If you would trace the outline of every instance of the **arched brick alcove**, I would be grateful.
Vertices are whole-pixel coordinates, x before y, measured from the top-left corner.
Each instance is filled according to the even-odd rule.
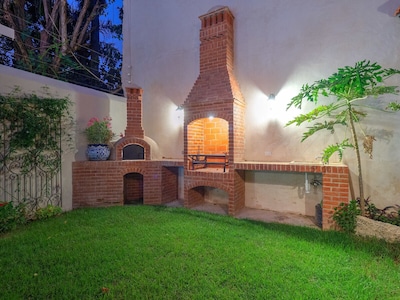
[[[143,175],[139,173],[128,173],[123,176],[124,186],[123,195],[124,193],[124,203],[125,205],[134,204],[143,204]]]

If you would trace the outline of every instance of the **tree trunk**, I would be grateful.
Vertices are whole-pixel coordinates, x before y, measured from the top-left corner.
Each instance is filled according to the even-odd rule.
[[[99,15],[95,15],[97,16],[92,20],[92,24],[91,26],[92,30],[90,36],[91,51],[90,68],[91,72],[95,75],[95,78],[91,78],[91,81],[97,81],[97,79],[99,76],[99,63],[100,41],[100,19]],[[98,1],[96,0],[91,0],[91,4],[90,8],[92,11]],[[93,82],[93,85],[96,85],[95,82]]]
[[[67,1],[65,0],[61,0],[60,15],[60,21],[59,23],[61,43],[61,55],[65,55],[67,54],[68,46],[68,39],[67,24],[68,26],[67,19]]]
[[[4,19],[7,25],[15,30],[14,48],[15,50],[15,59],[18,61],[23,62],[23,64],[28,71],[32,71],[32,66],[31,61],[29,57],[28,49],[32,49],[32,42],[28,39],[23,39],[21,35],[26,27],[24,11],[24,1],[13,1],[7,0],[3,2],[3,7]]]
[[[363,184],[362,169],[361,164],[361,160],[358,141],[357,139],[357,135],[355,129],[354,121],[352,115],[352,107],[350,103],[348,105],[349,116],[350,128],[352,136],[355,151],[357,160],[358,176],[359,187],[360,205],[361,214],[364,216],[365,214],[365,202]]]

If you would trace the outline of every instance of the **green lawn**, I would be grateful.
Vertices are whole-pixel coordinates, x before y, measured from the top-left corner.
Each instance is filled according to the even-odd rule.
[[[400,246],[355,237],[338,232],[325,232],[314,229],[278,224],[269,224],[177,208],[146,206],[126,206],[98,209],[79,209],[48,220],[33,222],[8,234],[0,235],[0,299],[260,299],[400,299]]]

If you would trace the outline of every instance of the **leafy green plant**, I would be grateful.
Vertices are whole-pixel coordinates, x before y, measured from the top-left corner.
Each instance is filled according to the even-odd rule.
[[[398,94],[397,86],[390,86],[383,84],[386,79],[396,74],[400,74],[400,70],[392,69],[385,69],[376,63],[372,63],[365,60],[356,63],[354,67],[347,66],[338,69],[338,71],[330,76],[326,79],[321,79],[310,85],[308,84],[303,85],[298,95],[292,98],[287,107],[287,109],[293,106],[300,109],[304,101],[314,102],[317,106],[312,110],[305,114],[301,114],[290,121],[285,125],[288,126],[294,124],[299,126],[305,122],[312,123],[304,133],[302,138],[302,142],[319,131],[326,130],[330,133],[334,133],[336,127],[340,126],[348,128],[351,133],[351,139],[345,138],[341,141],[335,144],[327,146],[323,152],[322,159],[323,163],[328,163],[330,158],[334,153],[338,153],[340,159],[342,159],[344,149],[351,148],[356,152],[357,163],[361,213],[365,215],[365,202],[359,143],[358,139],[358,130],[363,135],[363,149],[372,159],[373,144],[375,137],[367,134],[360,128],[356,128],[356,124],[359,124],[367,116],[367,112],[363,108],[369,108],[384,111],[396,111],[400,110],[400,104],[396,102],[390,102],[386,108],[373,107],[369,106],[363,101],[371,97],[375,97],[386,94]],[[317,105],[321,97],[330,97],[331,103]]]
[[[71,101],[67,98],[58,98],[51,96],[44,87],[43,90],[47,95],[44,98],[34,94],[29,95],[21,93],[18,88],[6,95],[0,95],[0,136],[1,148],[0,163],[4,164],[11,159],[17,154],[23,153],[22,158],[22,169],[23,173],[29,172],[33,166],[40,166],[52,172],[57,172],[61,166],[60,151],[60,140],[65,137],[70,143],[70,135],[67,128],[72,124],[72,120],[69,109],[71,105]]]
[[[4,201],[17,203],[22,202],[26,204],[30,214],[47,199],[58,200],[61,194],[55,180],[43,180],[44,175],[48,178],[53,178],[60,175],[62,153],[74,148],[73,133],[74,124],[70,109],[72,102],[67,98],[54,97],[50,94],[47,87],[43,87],[37,94],[25,94],[17,87],[11,92],[0,96],[0,166],[2,166],[3,176],[7,180],[12,178],[18,184],[12,185],[8,184],[0,185],[0,190]],[[33,180],[30,184],[36,188],[26,188],[27,182],[23,177]]]
[[[99,118],[94,117],[89,120],[87,127],[84,131],[88,140],[89,144],[109,144],[111,140],[115,135],[112,131],[111,128],[111,119],[110,117],[106,117],[102,120],[97,119]]]
[[[366,208],[367,216],[371,219],[394,225],[400,226],[400,206],[398,205],[388,206],[382,209],[377,208],[374,203],[370,202],[369,199],[366,199]]]
[[[59,215],[63,212],[61,207],[52,205],[51,206],[50,204],[45,207],[37,209],[35,213],[35,219],[39,220],[48,218]]]
[[[354,233],[355,231],[357,220],[357,215],[360,215],[361,212],[358,206],[358,204],[356,200],[352,200],[348,203],[344,203],[342,202],[339,206],[334,208],[333,219],[340,228],[342,230],[348,233]]]
[[[25,208],[24,204],[19,204],[15,206],[14,206],[12,202],[2,202],[0,206],[0,233],[6,232],[11,230],[15,228],[16,226],[20,224],[24,224],[26,222],[25,213]]]
[[[61,207],[57,206],[51,205],[50,204],[45,207],[37,209],[33,215],[27,213],[26,207],[26,203],[20,203],[16,205],[12,202],[0,202],[0,233],[6,232],[15,229],[19,225],[25,224],[27,221],[46,219],[55,216],[59,215],[63,212]]]

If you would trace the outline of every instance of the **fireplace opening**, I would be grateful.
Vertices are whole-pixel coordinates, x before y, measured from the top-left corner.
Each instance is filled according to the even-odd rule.
[[[135,144],[130,144],[132,145],[128,145],[123,148],[123,152],[122,159],[125,160],[143,160],[144,158],[144,149],[142,146]]]
[[[210,204],[218,206],[224,209],[228,214],[229,195],[227,191],[215,187],[209,186],[198,186],[193,188],[188,191],[189,195],[189,206],[194,207],[205,204]]]
[[[197,163],[204,168],[223,168],[225,162],[228,158],[229,154],[229,126],[227,121],[221,118],[203,118],[192,121],[187,127],[188,143],[188,154],[190,157],[191,169],[195,169],[193,165],[193,159],[198,159]],[[206,164],[200,163],[207,160]]]
[[[139,173],[129,173],[125,175],[124,176],[124,205],[134,205],[143,204],[143,175]]]
[[[218,205],[228,205],[229,200],[229,196],[227,192],[223,190],[218,188],[210,187],[206,186],[204,190],[204,201],[211,204]]]

